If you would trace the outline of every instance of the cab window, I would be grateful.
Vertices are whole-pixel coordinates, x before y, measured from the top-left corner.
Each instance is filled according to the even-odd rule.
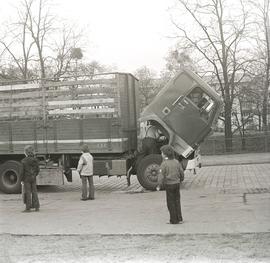
[[[187,96],[191,101],[199,110],[201,114],[201,118],[202,117],[205,119],[209,119],[214,108],[214,102],[212,98],[199,87],[195,87]]]

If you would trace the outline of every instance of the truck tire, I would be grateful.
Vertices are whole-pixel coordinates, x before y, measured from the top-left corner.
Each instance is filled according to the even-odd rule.
[[[0,166],[0,190],[1,190],[5,193],[9,194],[13,194],[20,193],[21,191],[21,182],[22,164],[19,162],[11,160],[7,161],[1,165]]]
[[[155,190],[157,186],[158,182],[158,175],[162,159],[161,155],[157,154],[150,154],[142,159],[139,164],[138,166],[137,173],[137,177],[139,182],[145,189],[150,190]]]

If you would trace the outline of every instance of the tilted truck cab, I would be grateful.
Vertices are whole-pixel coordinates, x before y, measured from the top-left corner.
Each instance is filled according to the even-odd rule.
[[[157,127],[168,139],[168,143],[172,146],[179,157],[189,158],[198,148],[200,144],[211,131],[219,115],[222,103],[220,96],[207,84],[195,74],[188,70],[183,70],[172,79],[168,83],[156,96],[152,102],[145,108],[141,115],[140,121],[145,122],[149,122]],[[155,189],[157,182],[157,177],[158,169],[161,159],[160,154],[152,154],[141,159],[140,163],[137,165],[138,169],[137,173],[140,183],[149,189]]]
[[[178,154],[187,157],[192,153],[212,130],[212,125],[214,124],[218,117],[222,103],[219,95],[206,83],[191,71],[185,70],[180,73],[176,76],[160,91],[152,102],[146,108],[143,112],[140,119],[142,121],[154,121],[165,130],[169,137],[169,142]]]
[[[160,92],[140,116],[139,105],[138,80],[131,74],[118,72],[84,76],[77,80],[45,81],[40,82],[36,81],[27,83],[6,83],[0,87],[0,190],[9,193],[18,193],[20,189],[21,167],[20,161],[24,156],[23,148],[27,145],[32,144],[40,161],[41,172],[37,179],[38,184],[63,184],[67,181],[72,181],[77,164],[81,153],[80,146],[87,143],[94,158],[94,175],[101,176],[127,176],[128,182],[131,174],[136,174],[141,185],[147,189],[155,189],[157,182],[157,175],[162,156],[158,153],[145,155],[138,152],[138,141],[140,126],[140,122],[151,121],[162,131],[166,138],[158,146],[168,143],[173,146],[178,156],[189,157],[208,134],[219,113],[221,105],[220,97],[204,82],[196,74],[185,70],[176,75]]]

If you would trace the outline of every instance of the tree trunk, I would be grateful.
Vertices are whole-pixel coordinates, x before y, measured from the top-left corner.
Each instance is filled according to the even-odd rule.
[[[259,125],[258,123],[259,127],[259,130],[261,133],[262,129],[262,118],[261,114],[258,115]]]
[[[267,101],[264,97],[262,111],[262,121],[263,131],[267,132]]]
[[[41,70],[40,68],[41,72],[41,78],[44,79],[45,79],[46,75],[45,71],[45,67],[42,55],[40,55],[40,64]]]
[[[244,151],[246,150],[246,143],[245,132],[243,129],[243,132],[241,134],[241,150]]]
[[[269,79],[268,81],[269,77],[269,74],[266,74],[266,78],[264,86],[263,104],[262,107],[262,118],[263,130],[266,134],[268,130],[267,116],[268,114],[268,97]]]
[[[231,118],[232,120],[231,113],[231,108],[230,103],[226,102],[225,103],[225,146],[226,152],[232,152],[232,131]]]
[[[242,137],[241,141],[242,143],[242,148],[241,146],[243,152],[244,151],[246,150],[246,141],[245,137]]]

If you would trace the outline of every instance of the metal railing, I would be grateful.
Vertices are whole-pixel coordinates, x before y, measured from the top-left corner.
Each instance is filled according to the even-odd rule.
[[[266,152],[270,152],[270,134],[265,135],[265,134],[261,135],[247,136],[243,138],[239,137],[241,136],[236,136],[232,138],[232,147],[228,150],[226,150],[226,144],[225,146],[226,139],[222,136],[214,137],[210,137],[208,138],[201,144],[200,149],[201,153],[207,155],[212,155],[230,153],[237,153]]]

